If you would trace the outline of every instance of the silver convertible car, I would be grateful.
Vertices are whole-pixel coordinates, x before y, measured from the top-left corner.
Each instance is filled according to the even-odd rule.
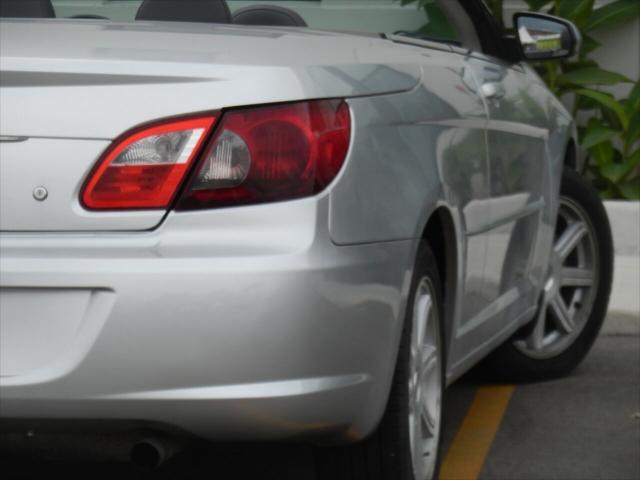
[[[572,57],[581,39],[573,24],[533,12],[515,15],[513,30],[503,31],[481,0],[429,0],[416,3],[387,0],[305,0],[265,3],[215,0],[0,0],[0,163],[1,329],[0,430],[14,441],[100,433],[121,434],[134,463],[153,467],[189,441],[277,441],[313,444],[320,479],[423,480],[437,478],[444,388],[482,360],[495,377],[512,381],[558,377],[571,371],[586,356],[605,318],[612,276],[612,240],[606,215],[597,194],[579,175],[575,122],[526,61]]]

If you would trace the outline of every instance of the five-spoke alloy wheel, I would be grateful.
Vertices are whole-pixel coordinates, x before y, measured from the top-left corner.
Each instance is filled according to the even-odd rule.
[[[492,353],[487,362],[488,367],[504,379],[511,381],[534,379],[556,378],[567,374],[575,368],[587,354],[597,337],[606,315],[613,274],[613,244],[607,214],[596,190],[584,179],[573,170],[565,168],[562,179],[554,242],[538,313],[532,323],[516,334],[514,338]]]
[[[543,305],[537,317],[535,326],[527,338],[515,342],[516,346],[526,354],[534,358],[550,358],[565,350],[579,335],[586,325],[593,305],[594,295],[598,288],[598,270],[599,258],[596,246],[595,229],[588,215],[580,205],[570,198],[561,196],[557,222],[555,243],[550,257],[549,274],[545,283],[543,297]]]

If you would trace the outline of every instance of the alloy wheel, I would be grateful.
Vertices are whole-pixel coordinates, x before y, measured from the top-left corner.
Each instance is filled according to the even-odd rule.
[[[426,275],[418,282],[413,308],[409,381],[409,429],[411,456],[415,480],[432,479],[436,468],[440,432],[443,377],[442,368],[442,354],[439,317],[434,287]]]
[[[551,358],[564,352],[571,346],[587,324],[592,308],[598,285],[598,269],[599,259],[594,228],[588,216],[581,206],[567,197],[561,197],[556,228],[554,244],[550,259],[549,270],[543,293],[543,303],[533,328],[526,338],[514,342],[517,349],[529,357],[540,359]]]

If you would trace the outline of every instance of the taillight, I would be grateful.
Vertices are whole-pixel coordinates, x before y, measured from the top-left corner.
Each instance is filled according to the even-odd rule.
[[[171,121],[140,129],[125,135],[110,148],[101,158],[86,182],[81,196],[85,208],[101,210],[151,208],[167,208],[170,204],[190,167],[201,148],[216,119],[212,116],[201,117]]]
[[[347,104],[341,100],[320,100],[305,102],[232,110],[226,112],[216,129],[216,133],[207,147],[177,205],[178,210],[254,204],[298,198],[313,195],[323,190],[339,173],[346,156],[350,140],[350,116]]]
[[[319,100],[286,104],[230,110],[224,113],[210,142],[204,145],[216,122],[214,115],[164,122],[126,134],[104,153],[85,183],[81,195],[83,206],[93,210],[168,208],[187,177],[189,183],[175,206],[179,210],[254,204],[299,198],[319,193],[337,176],[344,162],[350,142],[350,117],[348,105],[342,100]]]

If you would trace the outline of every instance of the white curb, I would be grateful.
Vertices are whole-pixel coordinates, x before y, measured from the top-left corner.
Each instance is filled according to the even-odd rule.
[[[610,221],[614,240],[614,244],[616,255],[631,256],[640,257],[640,202],[636,201],[607,201],[604,202]]]
[[[640,335],[640,202],[616,201],[606,201],[605,206],[610,220],[616,256],[613,287],[609,305],[609,315],[603,329],[603,334],[614,335]]]

